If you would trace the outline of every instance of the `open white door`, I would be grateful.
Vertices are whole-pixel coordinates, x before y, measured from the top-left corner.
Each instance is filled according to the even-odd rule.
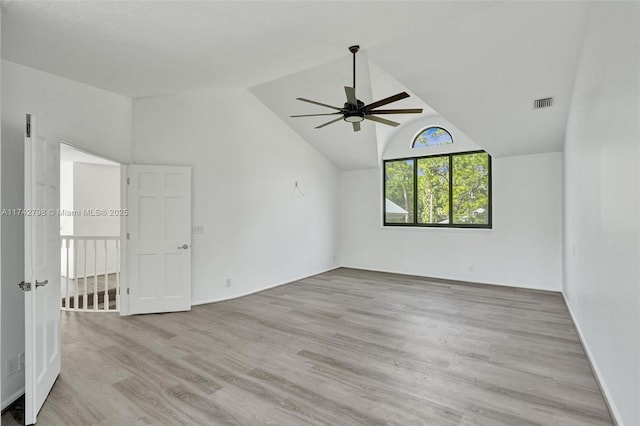
[[[130,165],[128,169],[128,186],[127,253],[127,279],[129,290],[129,314],[135,314],[191,310],[191,169],[186,167],[147,165]]]
[[[25,282],[20,285],[25,295],[25,425],[34,424],[38,413],[61,371],[60,332],[60,257],[59,222],[57,212],[59,205],[59,143],[50,138],[36,126],[32,115],[27,115],[25,143]]]

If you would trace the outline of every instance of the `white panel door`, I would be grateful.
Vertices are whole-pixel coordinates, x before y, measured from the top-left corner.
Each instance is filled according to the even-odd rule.
[[[128,210],[127,229],[128,235],[127,258],[129,297],[129,314],[135,314],[191,310],[191,169],[186,167],[147,165],[130,165],[128,169]]]
[[[59,143],[47,136],[43,129],[36,126],[32,115],[27,115],[27,129],[25,139],[25,280],[30,285],[30,290],[24,292],[25,296],[25,424],[35,424],[37,415],[61,371],[60,334],[60,253],[59,224],[57,213],[59,206]]]

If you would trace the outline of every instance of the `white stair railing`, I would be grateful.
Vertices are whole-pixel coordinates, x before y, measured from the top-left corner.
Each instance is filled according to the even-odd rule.
[[[98,312],[117,312],[120,308],[120,238],[109,236],[77,236],[61,235],[61,309],[69,311]]]

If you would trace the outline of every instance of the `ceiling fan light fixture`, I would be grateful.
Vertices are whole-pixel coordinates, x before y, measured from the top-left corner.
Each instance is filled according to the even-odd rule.
[[[348,111],[344,113],[344,121],[352,123],[356,123],[361,122],[364,120],[365,115],[363,111]]]

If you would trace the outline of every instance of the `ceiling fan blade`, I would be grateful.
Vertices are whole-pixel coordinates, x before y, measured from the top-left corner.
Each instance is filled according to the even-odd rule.
[[[339,117],[335,119],[320,125],[316,127],[315,128],[315,129],[319,129],[335,122],[339,121],[343,119],[342,117]]]
[[[395,127],[399,126],[401,124],[396,122],[382,118],[369,115],[365,115],[365,119]]]
[[[364,109],[371,110],[384,105],[406,98],[410,96],[407,92],[402,92],[397,94],[381,100],[377,101],[365,106]]]
[[[296,115],[292,115],[289,117],[293,118],[304,117],[321,116],[325,116],[341,114],[341,112],[334,112],[336,113],[331,113],[313,114]]]
[[[348,104],[357,105],[357,99],[355,93],[355,88],[346,86],[344,87],[345,91]]]
[[[361,127],[360,122],[352,122],[353,127],[353,131],[356,132],[360,131],[361,129]]]
[[[337,107],[326,104],[319,102],[311,100],[304,98],[296,98],[297,100],[313,104],[326,107],[340,111],[342,111],[342,108]]]
[[[395,109],[381,110],[377,110],[369,111],[370,114],[403,114],[418,113],[418,114],[423,112],[423,108],[412,108],[410,109]]]

